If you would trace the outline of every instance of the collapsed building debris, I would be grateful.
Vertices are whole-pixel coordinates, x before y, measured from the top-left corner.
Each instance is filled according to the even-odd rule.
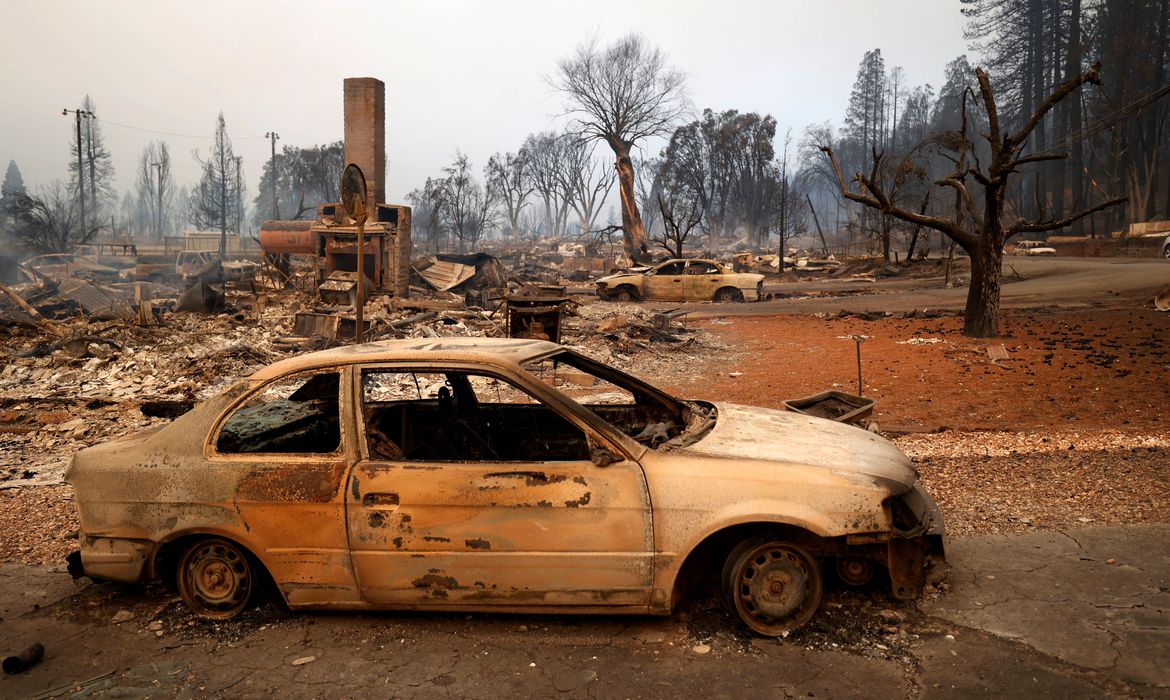
[[[515,338],[522,338],[560,342],[563,312],[568,305],[573,303],[565,294],[564,287],[536,286],[526,286],[505,298],[507,336]]]

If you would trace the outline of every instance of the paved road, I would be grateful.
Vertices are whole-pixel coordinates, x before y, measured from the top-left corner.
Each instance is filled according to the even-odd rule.
[[[694,606],[670,619],[455,615],[289,615],[269,608],[252,612],[242,621],[217,625],[192,622],[166,590],[98,585],[77,588],[63,572],[31,567],[0,566],[0,646],[6,653],[34,640],[46,645],[46,660],[22,675],[0,677],[0,697],[317,697],[662,697],[771,698],[1170,697],[1170,525],[976,537],[950,543],[951,590],[917,605],[894,605],[878,595],[834,594],[809,628],[780,641],[750,638],[730,625],[718,609]]]
[[[1025,308],[1049,306],[1074,307],[1117,304],[1120,300],[1150,300],[1158,290],[1170,287],[1170,261],[1158,259],[1104,258],[1030,258],[1009,256],[1004,261],[1024,279],[1018,282],[1005,279],[1001,301],[1004,308]],[[966,301],[967,287],[943,289],[941,277],[917,280],[885,279],[875,282],[835,280],[813,280],[767,287],[768,291],[782,294],[784,298],[756,303],[734,304],[689,304],[693,318],[712,316],[767,315],[782,313],[806,314],[841,311],[886,311],[899,312],[925,308],[961,310]],[[809,298],[811,294],[832,295]]]

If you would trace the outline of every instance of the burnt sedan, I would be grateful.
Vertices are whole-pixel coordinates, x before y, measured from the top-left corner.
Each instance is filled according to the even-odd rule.
[[[762,274],[736,272],[715,260],[691,259],[676,259],[663,262],[649,269],[615,274],[599,278],[596,283],[598,298],[623,302],[638,301],[712,301],[718,303],[756,301],[764,299]]]
[[[918,596],[930,554],[942,555],[942,517],[905,456],[884,439],[863,430],[793,412],[676,399],[638,379],[554,343],[507,339],[440,339],[379,342],[307,354],[270,365],[160,429],[79,451],[67,472],[80,511],[81,566],[91,577],[128,582],[171,581],[191,610],[206,618],[234,617],[266,583],[292,608],[668,614],[698,581],[718,580],[729,608],[759,635],[780,635],[810,620],[820,603],[826,569],[848,584],[863,584],[877,574],[899,599]]]

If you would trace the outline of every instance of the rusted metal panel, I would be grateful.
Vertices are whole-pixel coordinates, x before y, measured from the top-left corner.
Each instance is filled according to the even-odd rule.
[[[121,295],[110,290],[73,277],[67,277],[60,282],[56,293],[75,302],[91,317],[99,319],[114,319],[129,320],[134,318],[135,314],[129,294]]]
[[[476,266],[436,260],[427,267],[418,271],[425,281],[438,291],[448,291],[460,285],[476,275]]]
[[[347,508],[353,563],[363,597],[370,602],[409,605],[441,601],[502,605],[543,602],[558,605],[620,604],[647,607],[650,589],[652,549],[649,502],[644,478],[637,462],[625,462],[600,468],[589,462],[551,462],[531,464],[395,463],[363,461],[351,474]]]

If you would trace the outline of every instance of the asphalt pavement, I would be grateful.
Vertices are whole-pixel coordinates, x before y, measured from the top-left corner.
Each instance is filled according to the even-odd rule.
[[[251,612],[241,621],[217,624],[193,622],[167,589],[73,583],[63,570],[9,565],[0,566],[0,647],[6,655],[34,641],[45,645],[45,660],[24,673],[0,677],[0,697],[375,697],[696,697],[773,698],[1170,697],[1170,525],[975,536],[949,542],[950,576],[944,590],[914,604],[881,603],[879,597],[830,597],[810,627],[778,641],[745,636],[721,614],[694,606],[670,618],[385,614],[289,614],[270,606]],[[866,620],[878,620],[880,637],[856,633]]]

